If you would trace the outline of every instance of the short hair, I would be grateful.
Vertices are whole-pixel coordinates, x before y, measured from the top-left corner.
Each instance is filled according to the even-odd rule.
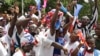
[[[95,42],[95,38],[92,36],[89,35],[86,37],[86,41],[90,40],[94,40]]]

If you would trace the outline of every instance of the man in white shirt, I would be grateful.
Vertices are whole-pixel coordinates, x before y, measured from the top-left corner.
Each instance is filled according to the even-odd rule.
[[[2,44],[0,40],[0,55],[3,56],[7,56],[7,52],[5,48],[4,47],[3,42]]]
[[[34,50],[37,52],[35,52],[36,56],[53,56],[53,49],[51,48],[55,48],[53,47],[60,49],[61,49],[66,52],[67,52],[67,49],[64,48],[59,44],[50,39],[49,40],[47,36],[46,36],[42,33],[38,35],[36,35],[34,36],[38,42],[36,46],[34,46]],[[37,48],[37,49],[36,50],[36,48]]]
[[[18,48],[16,49],[14,54],[12,55],[15,56],[26,56],[26,54],[28,51],[29,53],[32,48],[33,48],[33,44],[34,43],[30,42],[31,38],[34,38],[29,36],[32,36],[29,34],[25,34],[27,35],[23,35],[23,37],[21,39],[21,48]],[[32,40],[33,42],[33,39]]]
[[[8,54],[6,50],[5,45],[2,41],[2,39],[1,39],[4,34],[3,28],[4,27],[0,26],[0,55],[3,56],[7,56],[7,54]]]
[[[66,32],[68,33],[64,36],[68,37],[69,41],[66,42],[64,47],[68,49],[68,56],[73,56],[72,53],[77,51],[74,51],[78,48],[80,48],[80,44],[81,45],[79,41],[78,42],[79,38],[77,34],[78,29],[77,32],[75,29],[72,33]],[[76,53],[76,55],[77,55],[77,54]]]

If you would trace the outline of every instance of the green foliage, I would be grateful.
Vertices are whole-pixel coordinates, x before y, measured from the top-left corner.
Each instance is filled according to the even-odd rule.
[[[91,8],[90,4],[85,3],[84,2],[83,0],[79,0],[78,4],[79,3],[83,5],[83,7],[81,11],[80,10],[79,18],[81,18],[81,16],[86,15],[91,15]],[[13,2],[18,2],[20,9],[21,7],[21,0],[5,0],[5,4],[2,6],[2,10],[5,10],[6,9],[13,4],[15,3]],[[52,8],[55,8],[55,5],[57,0],[48,0],[46,11],[48,11]],[[24,10],[27,11],[29,6],[30,5],[35,4],[35,1],[33,0],[23,0],[24,2]],[[61,1],[64,5],[65,6],[69,4],[72,0],[61,0]],[[100,2],[99,4],[100,0],[98,0],[99,14],[99,19],[100,17]],[[41,0],[42,1],[41,5],[42,3],[43,5],[43,0]],[[92,6],[93,4],[94,3],[91,4]],[[4,6],[5,6],[5,7],[4,8]],[[100,22],[100,19],[99,20]]]

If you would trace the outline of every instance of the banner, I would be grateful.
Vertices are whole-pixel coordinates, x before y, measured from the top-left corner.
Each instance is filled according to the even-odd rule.
[[[46,8],[47,4],[47,0],[44,0],[43,8]]]
[[[35,0],[36,4],[38,8],[39,11],[41,7],[41,0]]]
[[[78,16],[78,15],[80,11],[83,6],[80,4],[76,4],[74,11],[74,16]]]
[[[73,17],[71,13],[69,12],[68,12],[67,8],[64,7],[62,3],[61,4],[61,8],[59,9],[65,13],[67,13],[68,16]]]
[[[71,33],[73,30],[73,28],[77,18],[78,18],[78,15],[80,11],[83,6],[79,4],[76,4],[75,8],[74,6],[74,19],[71,26],[70,31]]]

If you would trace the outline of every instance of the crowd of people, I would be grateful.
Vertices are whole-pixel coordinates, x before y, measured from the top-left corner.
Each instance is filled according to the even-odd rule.
[[[94,12],[95,16],[94,18],[92,15],[90,19],[87,15],[81,17],[81,19],[79,19],[75,20],[75,23],[73,27],[72,26],[75,18],[73,17],[75,16],[69,16],[72,14],[66,13],[65,14],[65,9],[62,9],[62,3],[58,0],[56,3],[55,8],[50,10],[49,12],[45,12],[45,9],[47,9],[43,7],[39,10],[36,5],[33,5],[29,6],[29,11],[23,15],[19,12],[20,10],[20,8],[15,4],[9,8],[9,14],[6,10],[4,13],[0,12],[0,56],[100,56],[100,50],[98,49],[96,49],[96,47],[95,43],[96,39],[100,39],[100,24],[98,23],[97,22],[97,17],[98,19],[96,12],[97,14],[97,8]],[[71,13],[72,8],[78,3],[76,2],[78,1],[74,0],[66,7],[69,13],[70,11]]]

